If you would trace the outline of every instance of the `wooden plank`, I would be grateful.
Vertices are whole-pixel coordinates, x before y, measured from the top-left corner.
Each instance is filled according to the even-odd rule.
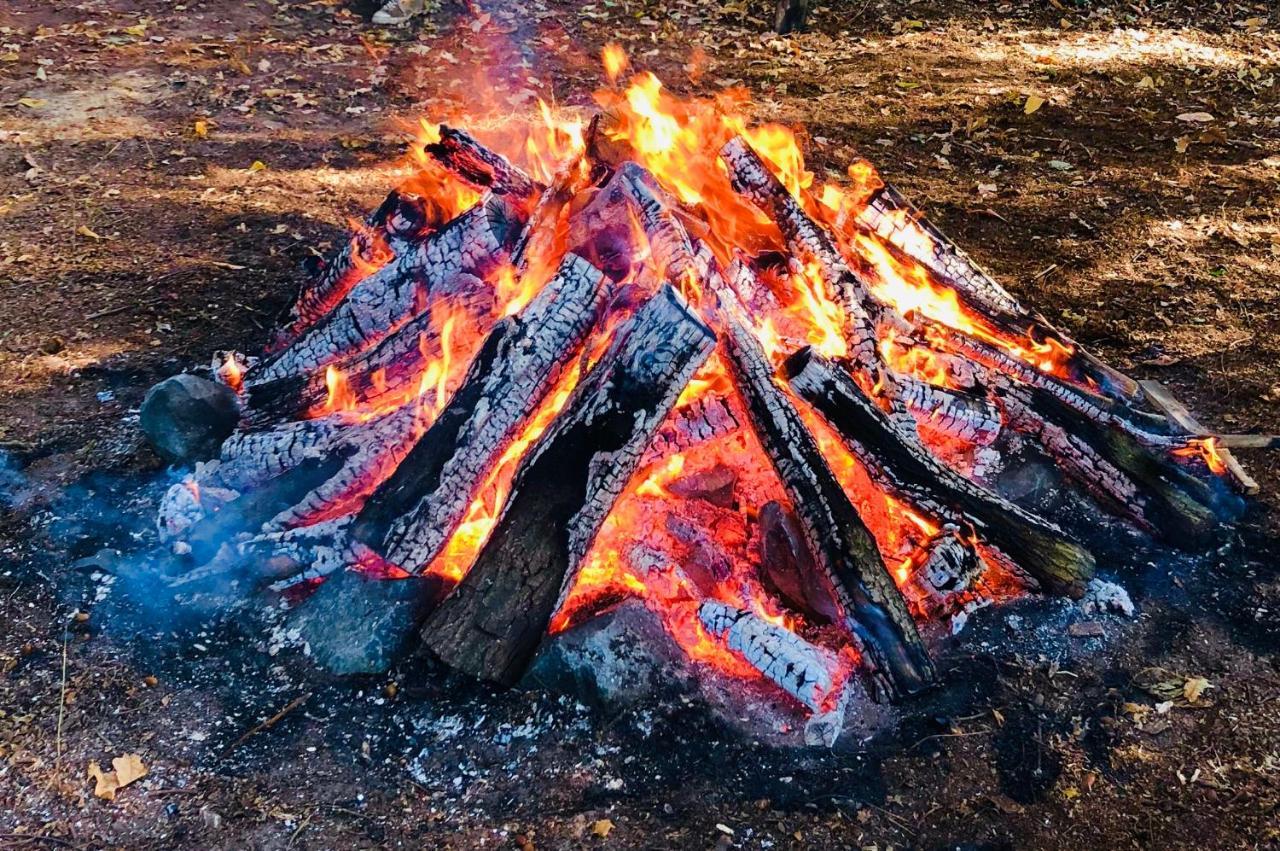
[[[1139,383],[1151,404],[1184,429],[1194,435],[1210,436],[1211,432],[1198,422],[1190,412],[1161,382],[1154,380],[1144,380]],[[1234,457],[1225,441],[1219,440],[1217,447],[1217,452],[1232,480],[1241,491],[1248,495],[1257,495],[1260,491],[1260,486],[1247,472]],[[1274,438],[1268,438],[1268,448],[1276,445]],[[1236,438],[1249,436],[1232,436]]]

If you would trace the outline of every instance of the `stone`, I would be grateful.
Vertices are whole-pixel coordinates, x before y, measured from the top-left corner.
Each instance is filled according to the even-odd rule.
[[[435,577],[410,577],[402,579],[375,578],[343,569],[331,575],[314,593],[291,612],[291,627],[308,646],[312,660],[331,673],[341,675],[384,672],[414,649],[418,627],[428,611],[436,605],[444,587]]]
[[[148,440],[160,456],[171,463],[190,463],[215,457],[224,440],[231,434],[240,418],[238,399],[231,389],[219,383],[190,374],[181,374],[162,381],[151,388],[144,399],[140,411],[140,426]]]

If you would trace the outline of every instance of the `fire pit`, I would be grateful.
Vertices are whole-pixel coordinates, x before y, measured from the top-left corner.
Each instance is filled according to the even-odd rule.
[[[864,161],[850,166],[845,179],[820,184],[805,168],[797,136],[779,125],[749,126],[735,97],[683,101],[642,73],[597,94],[601,114],[587,122],[541,115],[497,128],[424,127],[411,174],[304,283],[288,320],[261,357],[220,356],[214,375],[235,396],[240,420],[218,451],[168,491],[159,528],[181,564],[171,583],[178,591],[231,579],[281,600],[316,653],[337,670],[373,670],[422,649],[458,671],[508,686],[525,680],[617,679],[644,652],[722,701],[731,716],[769,704],[769,722],[830,746],[847,723],[936,682],[932,651],[977,608],[1037,593],[1131,610],[1122,588],[1097,578],[1089,527],[1120,524],[1165,548],[1202,548],[1239,514],[1251,482],[1216,438],[1195,426],[1167,396],[1108,367],[1000,287]],[[352,655],[325,649],[369,638],[376,650]],[[615,80],[625,63],[611,50],[605,60]]]

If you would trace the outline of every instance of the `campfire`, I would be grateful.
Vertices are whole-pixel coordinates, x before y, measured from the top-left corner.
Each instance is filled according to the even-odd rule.
[[[549,641],[585,628],[619,606],[644,607],[707,682],[740,682],[778,695],[821,742],[832,743],[851,700],[899,700],[935,683],[934,646],[972,610],[1028,595],[1124,594],[1100,581],[1089,545],[1008,493],[1007,475],[1035,462],[1106,513],[1166,547],[1201,548],[1241,512],[1247,480],[1217,439],[1168,414],[1145,387],[1101,362],[994,282],[865,161],[825,183],[806,170],[799,137],[787,127],[749,124],[741,95],[680,99],[647,72],[622,80],[626,58],[612,48],[604,56],[612,84],[596,94],[599,112],[588,121],[543,108],[526,120],[459,128],[424,125],[409,175],[304,282],[290,316],[261,357],[220,356],[214,375],[235,394],[240,422],[217,453],[167,492],[160,511],[161,534],[183,561],[176,589],[235,574],[303,612],[324,594],[355,612],[386,587],[413,598],[408,624],[419,646],[458,671],[507,686],[519,682]]]

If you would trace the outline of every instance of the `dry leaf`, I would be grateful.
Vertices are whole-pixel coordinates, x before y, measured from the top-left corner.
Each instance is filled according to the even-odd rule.
[[[250,172],[257,172],[262,171],[267,169],[266,164],[259,160],[255,160],[251,165],[249,169]]]
[[[1028,94],[1023,108],[1024,114],[1028,115],[1032,114],[1041,108],[1045,104],[1046,100],[1041,96],[1034,94]]]
[[[1180,137],[1175,140],[1175,148],[1177,153],[1182,154],[1186,153],[1191,143],[1190,137]]]
[[[75,229],[76,234],[98,241],[102,241],[104,238],[86,225],[81,225]]]
[[[1154,79],[1149,75],[1144,77],[1135,84],[1136,88],[1145,89],[1154,88],[1155,84]]]
[[[145,36],[148,22],[145,20],[136,25],[123,28],[124,33],[140,38]]]
[[[202,139],[207,138],[209,129],[208,122],[204,119],[196,119],[193,125],[193,132],[196,137]]]
[[[1183,684],[1183,694],[1185,698],[1189,703],[1196,703],[1205,690],[1212,687],[1212,684],[1206,679],[1202,677],[1188,677]]]
[[[88,768],[88,777],[96,782],[93,794],[103,800],[112,801],[119,786],[115,772],[102,772],[98,761],[90,761]]]
[[[38,98],[22,97],[17,102],[18,104],[33,109],[44,105],[46,101]]]
[[[1215,120],[1213,116],[1206,112],[1189,112],[1177,115],[1177,120],[1190,123],[1204,123],[1211,122]]]
[[[88,776],[95,781],[94,795],[104,800],[113,801],[117,791],[148,775],[148,770],[137,754],[127,753],[112,760],[113,771],[104,772],[97,761],[90,761],[88,769]]]
[[[610,819],[601,819],[594,822],[591,829],[595,836],[603,838],[607,837],[615,825]]]

